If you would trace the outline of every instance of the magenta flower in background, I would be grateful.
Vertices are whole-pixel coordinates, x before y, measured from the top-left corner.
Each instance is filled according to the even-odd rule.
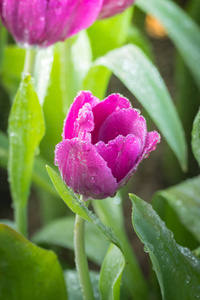
[[[0,14],[3,23],[8,30],[13,36],[17,43],[21,44],[23,46],[34,45],[38,45],[42,47],[46,47],[56,42],[65,40],[67,38],[90,26],[97,18],[102,6],[103,0],[33,0],[0,0]]]
[[[147,157],[150,152],[155,149],[160,140],[159,134],[155,131],[147,132],[146,122],[143,116],[141,116],[138,110],[132,108],[129,100],[118,94],[112,94],[101,102],[88,91],[81,91],[75,99],[68,113],[65,121],[62,135],[63,139],[56,147],[55,154],[55,163],[58,167],[62,177],[66,184],[77,193],[83,195],[85,200],[89,198],[100,199],[115,195],[116,191],[125,185],[136,170],[142,159]]]
[[[136,0],[104,0],[102,8],[98,18],[101,19],[107,18],[115,15],[122,12],[129,7],[132,6],[135,1]]]

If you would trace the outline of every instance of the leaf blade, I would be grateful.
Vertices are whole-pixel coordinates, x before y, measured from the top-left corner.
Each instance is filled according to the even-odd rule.
[[[171,231],[168,230],[164,223],[149,204],[134,195],[130,194],[130,198],[133,206],[132,217],[133,226],[137,234],[145,246],[149,254],[160,285],[163,299],[169,299],[173,300],[178,299],[197,299],[200,295],[200,260],[187,248],[182,247],[176,244]]]
[[[56,256],[53,252],[37,247],[13,230],[4,224],[0,224],[0,294],[2,299],[14,299],[18,300],[23,299],[28,299],[32,300],[36,299],[40,300],[45,299],[54,300],[52,299],[66,300],[67,298],[64,280],[61,268]],[[48,271],[50,267],[51,272]]]

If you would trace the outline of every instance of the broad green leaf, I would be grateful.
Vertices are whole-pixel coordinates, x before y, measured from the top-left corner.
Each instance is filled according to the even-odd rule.
[[[35,153],[44,134],[44,126],[43,115],[38,98],[33,86],[31,77],[28,75],[22,80],[14,101],[11,111],[9,121],[9,160],[8,167],[12,196],[16,205],[20,203],[20,204],[25,206],[29,194],[29,190],[31,181],[32,171]]]
[[[5,48],[5,50],[4,59],[2,64],[1,81],[3,85],[9,93],[11,98],[14,98],[15,93],[16,93],[20,83],[21,77],[21,73],[23,69],[24,62],[25,56],[25,50],[17,47],[16,45],[10,45]]]
[[[153,209],[152,206],[134,195],[129,195],[133,205],[132,220],[134,228],[141,241],[145,244],[145,248],[149,255],[151,260],[159,282],[163,299],[177,300],[178,299],[196,299],[200,297],[200,260],[187,248],[179,246],[174,240],[172,232],[168,230],[165,224],[159,217]]]
[[[200,242],[200,196],[199,198],[200,192],[200,176],[199,176],[192,179],[188,179],[180,184],[175,186],[159,192],[154,195],[153,201],[161,201],[166,200],[176,213],[181,223],[193,234],[196,239]]]
[[[0,224],[0,299],[11,299],[20,300],[24,299],[35,300],[35,299],[42,300],[46,299],[53,300],[57,299],[60,300],[65,300],[67,299],[65,283],[64,280],[61,267],[54,252],[45,250],[34,245],[20,235],[15,231],[4,224]]]
[[[123,251],[123,247],[121,243],[110,228],[105,225],[98,219],[96,215],[91,212],[86,206],[76,195],[72,190],[67,187],[59,175],[52,169],[48,166],[47,167],[47,171],[58,193],[63,200],[72,211],[80,216],[84,219],[96,225],[96,227],[100,229],[110,242],[114,244],[118,247]]]
[[[132,297],[138,299],[142,299],[140,300],[146,299],[147,288],[145,280],[143,276],[132,248],[124,228],[124,219],[123,212],[122,199],[119,193],[114,198],[110,198],[99,201],[100,200],[92,200],[92,204],[96,213],[102,222],[108,226],[112,228],[115,234],[120,240],[123,245],[125,261],[126,261],[126,266],[125,266],[122,279],[124,283],[126,289]],[[112,214],[110,213],[112,210]]]
[[[137,46],[132,45],[128,45],[110,52],[96,61],[95,65],[102,65],[110,69],[138,99],[138,100],[144,107],[157,126],[176,155],[183,170],[186,170],[187,166],[187,151],[184,133],[180,120],[172,100],[164,83],[161,76],[155,67]]]
[[[74,217],[67,217],[55,220],[49,223],[33,236],[32,240],[36,243],[43,244],[47,244],[61,246],[69,249],[74,250],[74,237],[73,233],[74,229]],[[86,253],[89,259],[98,264],[101,265],[102,262],[108,248],[109,244],[106,240],[105,237],[99,229],[92,224],[86,221],[85,238]]]
[[[200,167],[200,110],[199,110],[196,116],[193,124],[192,137],[192,149],[195,157]]]
[[[35,64],[34,71],[35,87],[41,106],[43,105],[47,91],[49,85],[49,81],[53,62],[54,56],[54,54],[53,47],[47,47],[49,48],[40,49],[37,51]]]
[[[199,28],[195,22],[180,8],[173,2],[169,0],[148,0],[150,1],[142,0],[137,0],[136,5],[146,13],[151,14],[155,17],[162,23],[166,30],[170,38],[171,38],[191,72],[198,86],[200,87],[200,32]]]
[[[105,258],[102,265],[100,273],[99,287],[101,298],[101,300],[119,300],[120,298],[120,287],[122,272],[125,266],[125,260],[123,255],[119,248],[118,249],[115,245],[111,244],[109,248]]]
[[[122,13],[115,16],[114,17],[96,21],[92,26],[87,29],[88,34],[90,39],[93,53],[93,58],[96,59],[101,56],[105,55],[109,51],[119,47],[123,45],[126,41],[128,33],[129,27],[131,24],[133,9],[129,8]]]
[[[80,287],[78,275],[76,270],[66,270],[64,273],[64,275],[67,287],[68,300],[81,300],[82,298],[81,287]],[[90,271],[90,277],[93,288],[94,296],[95,300],[100,300],[98,285],[99,277],[99,273],[94,271]]]

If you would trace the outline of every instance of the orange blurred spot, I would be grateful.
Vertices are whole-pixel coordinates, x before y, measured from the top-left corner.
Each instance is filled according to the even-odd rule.
[[[150,36],[154,37],[155,38],[162,38],[166,36],[167,36],[167,34],[164,28],[160,22],[157,19],[150,15],[147,15],[145,19],[145,24],[146,30]]]

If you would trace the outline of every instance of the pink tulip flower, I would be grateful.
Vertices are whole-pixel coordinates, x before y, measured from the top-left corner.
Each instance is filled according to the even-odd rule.
[[[119,94],[113,94],[109,96],[101,102],[88,91],[80,91],[70,108],[65,121],[62,135],[63,139],[56,147],[55,154],[55,162],[65,183],[76,193],[83,195],[86,201],[88,198],[101,199],[114,196],[118,190],[124,186],[135,172],[140,162],[149,155],[150,152],[155,149],[160,140],[159,134],[155,131],[147,132],[146,121],[139,111],[131,107],[130,101]]]
[[[0,14],[2,21],[5,26],[15,39],[17,43],[25,47],[28,46],[35,46],[46,47],[59,41],[62,41],[69,37],[90,26],[97,18],[102,6],[103,0],[33,0],[0,0]]]

